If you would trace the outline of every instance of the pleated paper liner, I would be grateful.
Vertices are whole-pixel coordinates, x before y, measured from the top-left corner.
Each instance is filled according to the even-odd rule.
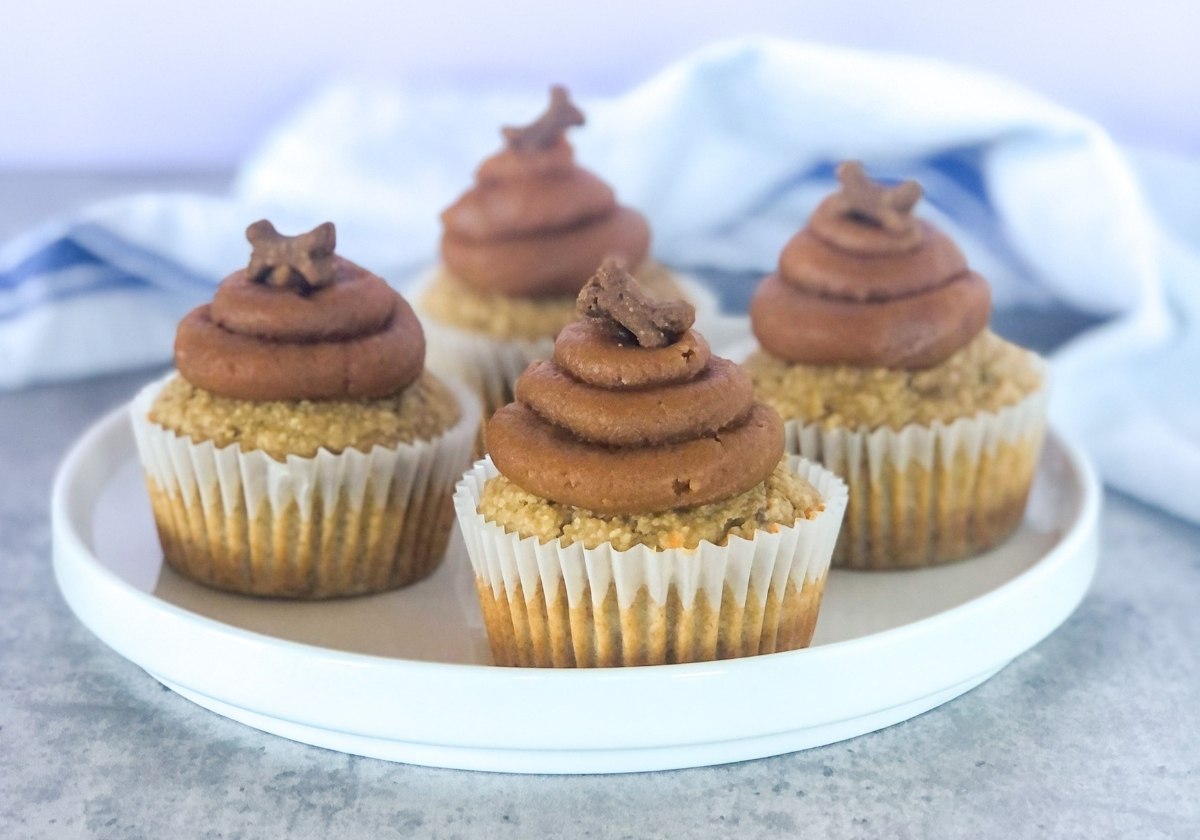
[[[724,547],[705,542],[695,549],[654,550],[643,545],[619,552],[606,545],[591,549],[557,540],[541,544],[537,538],[522,538],[485,519],[477,511],[486,480],[498,474],[489,458],[480,461],[465,475],[454,493],[456,510],[476,579],[476,587],[495,664],[546,667],[591,667],[662,664],[723,659],[806,647],[812,639],[831,555],[846,503],[846,486],[828,470],[799,458],[791,458],[788,465],[813,483],[824,501],[824,510],[812,520],[800,520],[773,533],[760,530],[752,540],[732,536]]]
[[[145,387],[131,403],[131,419],[166,563],[185,577],[216,588],[246,594],[311,599],[373,593],[405,586],[430,574],[442,561],[453,519],[452,492],[464,465],[468,464],[480,414],[478,401],[464,386],[448,382],[462,410],[458,423],[435,439],[362,452],[351,449],[337,455],[321,449],[315,457],[290,456],[282,463],[260,451],[242,452],[236,444],[220,448],[209,442],[196,443],[148,420],[147,414],[165,379]]]
[[[513,401],[515,381],[532,361],[551,358],[555,341],[551,338],[531,340],[495,338],[438,322],[422,314],[422,323],[426,338],[426,367],[442,379],[462,382],[476,394],[483,406],[482,421],[486,421],[496,410]],[[485,451],[481,429],[473,451],[477,457]]]
[[[850,490],[845,520],[833,557],[833,566],[860,569],[888,569],[924,567],[963,559],[994,547],[1011,535],[1021,521],[1045,435],[1046,391],[1044,387],[1011,406],[946,423],[874,430],[827,429],[793,420],[785,423],[787,451],[821,463],[842,477]]]

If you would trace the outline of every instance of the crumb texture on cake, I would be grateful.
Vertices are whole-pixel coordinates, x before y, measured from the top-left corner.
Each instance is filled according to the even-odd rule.
[[[279,461],[290,455],[313,457],[321,447],[336,454],[348,449],[368,451],[375,445],[389,447],[437,437],[456,423],[462,411],[450,390],[432,374],[425,371],[416,382],[395,394],[383,398],[318,401],[254,401],[224,398],[195,386],[178,375],[169,380],[152,404],[148,419],[196,442],[210,441],[220,448],[237,442],[242,451],[260,450]]]
[[[754,381],[756,396],[775,409],[785,419],[820,424],[826,428],[844,427],[873,429],[887,427],[898,429],[912,423],[928,425],[936,421],[948,422],[983,412],[992,412],[1016,404],[1042,386],[1042,373],[1036,355],[986,330],[939,365],[920,370],[790,364],[759,350],[744,363]]]
[[[609,541],[616,550],[626,550],[640,544],[658,550],[676,548],[694,549],[704,540],[723,546],[731,535],[751,539],[757,530],[793,525],[798,519],[814,519],[823,509],[822,499],[816,489],[802,477],[789,470],[785,458],[767,479],[745,492],[721,501],[694,507],[647,514],[603,515],[582,508],[556,503],[527,492],[501,475],[491,479],[485,484],[479,507],[483,518],[523,537],[536,537],[543,543],[560,538],[568,545],[579,541],[589,550]]]
[[[443,268],[439,268],[420,301],[425,313],[442,323],[499,339],[519,339],[532,340],[555,337],[563,327],[577,319],[576,295],[541,297],[523,297],[481,292],[461,280]],[[664,300],[686,297],[676,281],[672,272],[659,263],[648,261],[635,273],[643,289],[653,297]]]

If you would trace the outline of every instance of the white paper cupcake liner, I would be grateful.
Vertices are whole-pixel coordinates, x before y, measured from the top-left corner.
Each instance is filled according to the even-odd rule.
[[[824,582],[847,499],[845,484],[828,470],[793,456],[788,465],[814,485],[824,501],[824,510],[812,520],[801,520],[772,532],[760,530],[752,540],[732,536],[723,547],[705,541],[695,549],[654,550],[644,545],[618,552],[608,544],[591,549],[557,540],[542,544],[486,521],[477,511],[485,481],[498,474],[490,459],[479,460],[456,487],[455,508],[475,575],[483,614],[496,664],[557,667],[653,664],[717,659],[805,647],[810,642]]]
[[[130,404],[132,425],[167,563],[184,575],[211,586],[251,594],[307,598],[321,598],[381,591],[405,585],[429,574],[441,561],[451,522],[450,494],[470,454],[480,415],[478,400],[462,385],[447,383],[462,409],[458,423],[435,439],[362,452],[350,448],[337,455],[321,449],[315,457],[289,456],[281,463],[261,451],[242,452],[237,444],[219,448],[209,441],[196,443],[148,420],[149,409],[168,377],[144,388]]]
[[[870,431],[841,428],[827,429],[816,423],[785,421],[786,451],[823,464],[843,478],[849,489],[849,505],[832,564],[841,567],[882,569],[924,566],[960,559],[992,547],[1010,535],[1020,522],[1044,436],[1047,394],[1045,385],[1016,404],[996,411],[927,426],[912,424],[898,430],[887,428]]]
[[[483,418],[490,417],[496,410],[512,401],[516,379],[534,361],[551,358],[555,341],[551,338],[531,340],[495,338],[438,322],[426,315],[421,316],[426,338],[426,367],[440,377],[461,382],[473,390],[483,403]]]

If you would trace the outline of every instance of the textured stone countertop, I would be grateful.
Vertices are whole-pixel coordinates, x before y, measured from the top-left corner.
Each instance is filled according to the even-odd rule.
[[[975,690],[910,721],[842,743],[791,755],[703,769],[613,776],[517,776],[428,769],[348,756],[273,737],[208,712],[166,689],[101,643],[73,617],[57,591],[51,568],[48,511],[51,476],[67,447],[101,414],[127,399],[153,370],[0,395],[0,837],[9,838],[541,838],[781,838],[1082,837],[1200,837],[1200,529],[1110,492],[1102,513],[1100,566],[1093,588],[1077,612],[1058,631]],[[0,237],[69,203],[131,186],[131,179],[66,181],[0,176]],[[1011,328],[1053,334],[1073,327],[1021,319]],[[201,178],[183,185],[212,186],[217,180]]]

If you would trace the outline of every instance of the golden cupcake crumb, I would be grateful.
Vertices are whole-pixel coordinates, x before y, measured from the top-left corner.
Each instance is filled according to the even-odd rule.
[[[423,295],[421,304],[426,313],[442,323],[500,339],[519,339],[532,340],[554,337],[564,326],[578,318],[575,295],[538,298],[530,298],[484,293],[471,287],[443,269],[439,270]],[[653,297],[664,300],[686,297],[669,270],[657,263],[649,262],[639,269],[636,275],[643,289]]]
[[[220,448],[237,442],[242,451],[260,450],[280,462],[290,455],[313,457],[321,447],[336,454],[350,448],[366,452],[376,445],[387,447],[435,438],[455,424],[461,415],[457,400],[443,383],[427,371],[419,379],[399,393],[383,398],[334,401],[251,401],[226,398],[197,387],[178,376],[173,377],[154,400],[148,419],[196,442],[211,441]]]
[[[744,365],[754,380],[756,396],[778,411],[785,420],[795,419],[829,428],[843,427],[875,429],[887,426],[897,430],[911,423],[928,425],[936,421],[948,422],[1016,404],[1042,386],[1042,376],[1035,355],[986,330],[973,341],[940,364],[920,371],[790,364],[759,350]]]
[[[696,548],[704,540],[723,546],[731,535],[751,539],[758,530],[777,531],[780,525],[792,526],[800,518],[813,519],[822,509],[822,498],[811,484],[788,469],[785,458],[763,482],[743,493],[722,501],[695,507],[648,514],[624,515],[603,515],[584,509],[556,503],[527,492],[502,476],[496,476],[485,483],[478,510],[485,519],[524,537],[537,537],[542,543],[562,537],[565,545],[580,542],[589,550],[609,541],[615,550],[626,550],[640,544],[659,550],[673,548]]]

